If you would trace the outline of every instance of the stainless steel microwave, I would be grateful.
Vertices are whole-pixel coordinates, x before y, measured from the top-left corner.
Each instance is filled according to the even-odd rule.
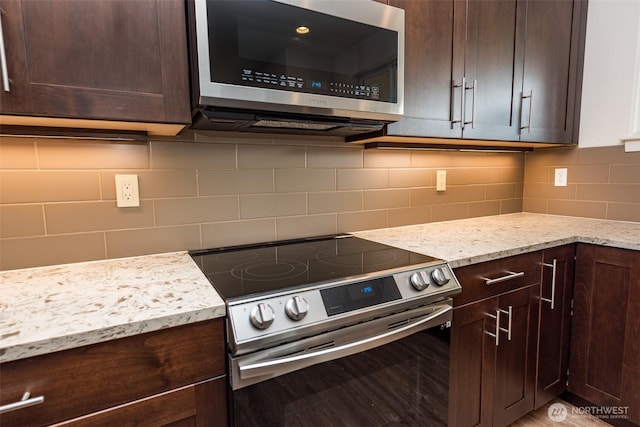
[[[202,129],[239,130],[350,135],[378,130],[386,123],[400,119],[403,113],[404,93],[404,10],[369,0],[194,0],[189,3],[190,43],[194,116],[192,127]]]

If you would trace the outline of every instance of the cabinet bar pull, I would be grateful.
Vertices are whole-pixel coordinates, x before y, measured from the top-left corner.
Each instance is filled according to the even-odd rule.
[[[522,99],[524,102],[524,99],[529,99],[529,110],[528,121],[526,126],[521,125],[520,129],[526,129],[529,134],[531,130],[532,112],[532,101],[533,97],[532,94],[532,90],[531,90],[529,95],[522,95]],[[521,107],[521,122],[522,124],[522,119],[523,109],[521,105]]]
[[[481,279],[485,280],[485,284],[487,285],[491,285],[497,283],[514,279],[519,277],[524,276],[525,272],[515,272],[507,271],[508,274],[504,276],[493,279],[485,278],[486,277],[481,277]]]
[[[0,7],[0,64],[2,76],[3,91],[10,92],[10,87],[9,82],[7,60],[5,46],[4,37],[4,33],[2,23],[2,16],[4,12]]]
[[[551,295],[550,299],[545,298],[541,298],[541,300],[550,303],[550,309],[554,311],[555,301],[556,279],[557,259],[553,259],[552,264],[546,263],[541,264],[545,267],[549,267],[552,268],[552,272]]]
[[[16,410],[43,403],[44,401],[44,396],[40,396],[32,398],[30,398],[30,392],[25,392],[22,397],[20,401],[0,406],[0,414],[1,414]]]
[[[499,313],[500,312],[507,314],[508,314],[508,327],[507,329],[500,327],[500,331],[507,333],[507,337],[509,341],[512,339],[512,314],[513,308],[512,306],[508,306],[508,310],[499,309]]]
[[[495,338],[495,345],[499,347],[499,334],[501,329],[500,326],[500,314],[502,310],[498,309],[496,310],[496,314],[495,316],[491,314],[487,313],[485,314],[489,317],[495,319],[496,325],[495,329],[495,333],[493,333],[485,331],[486,334],[490,336]]]
[[[471,89],[472,91],[472,106],[471,117],[471,121],[463,123],[466,125],[466,124],[470,124],[471,128],[475,128],[476,104],[476,97],[477,83],[477,79],[476,81],[474,78],[472,87],[465,87],[465,91]]]
[[[461,124],[461,129],[464,129],[465,120],[464,117],[465,97],[466,81],[463,76],[461,84],[456,84],[454,80],[452,87],[451,106],[451,128],[454,129],[454,124],[459,123]],[[455,104],[454,100],[455,96],[455,88],[461,88],[460,103],[461,101],[461,116],[460,120],[455,120]]]

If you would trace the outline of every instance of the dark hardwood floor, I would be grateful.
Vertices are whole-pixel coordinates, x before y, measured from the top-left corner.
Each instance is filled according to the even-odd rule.
[[[554,399],[554,400],[535,411],[528,414],[510,425],[510,427],[557,427],[561,426],[582,427],[606,427],[611,426],[603,420],[591,416],[572,413],[574,406],[560,399]],[[552,417],[557,420],[553,421]]]

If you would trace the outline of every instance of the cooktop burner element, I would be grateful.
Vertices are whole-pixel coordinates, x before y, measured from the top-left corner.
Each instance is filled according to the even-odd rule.
[[[269,243],[262,245],[217,249],[192,252],[192,256],[219,293],[225,300],[276,291],[284,288],[301,286],[338,279],[436,261],[435,258],[407,251],[348,235],[323,237],[315,239]]]
[[[229,347],[232,354],[239,355],[300,338],[314,335],[441,301],[461,291],[461,287],[449,266],[442,260],[348,235],[339,235],[300,240],[275,242],[257,245],[204,250],[191,252],[192,257],[227,304],[227,322]]]

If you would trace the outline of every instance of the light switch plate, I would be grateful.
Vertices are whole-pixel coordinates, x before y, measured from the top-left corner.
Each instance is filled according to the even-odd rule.
[[[116,192],[117,200],[117,207],[139,207],[140,205],[139,197],[138,176],[133,174],[128,175],[115,175]]]
[[[441,191],[445,191],[446,189],[446,170],[438,170],[436,176],[436,191],[440,192]]]
[[[554,185],[557,186],[567,186],[567,181],[568,173],[567,168],[556,168],[555,171],[555,176]]]

